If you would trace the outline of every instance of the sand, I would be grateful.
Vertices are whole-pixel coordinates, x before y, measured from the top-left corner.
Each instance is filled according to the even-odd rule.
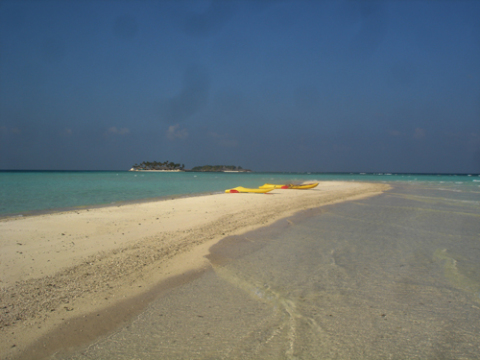
[[[310,190],[275,190],[267,194],[217,194],[168,200],[80,210],[19,218],[0,219],[0,293],[0,359],[29,358],[40,358],[64,346],[77,346],[109,331],[132,315],[139,312],[146,303],[163,289],[181,284],[210,266],[207,256],[210,247],[226,236],[240,234],[272,223],[299,211],[324,205],[376,195],[388,189],[388,185],[347,182],[322,182],[317,188]],[[63,344],[53,344],[51,334],[60,329],[63,335]],[[89,325],[78,331],[79,319],[85,319]],[[78,336],[84,329],[88,336]],[[39,346],[45,350],[41,353],[37,350]],[[102,313],[101,327],[99,319]]]

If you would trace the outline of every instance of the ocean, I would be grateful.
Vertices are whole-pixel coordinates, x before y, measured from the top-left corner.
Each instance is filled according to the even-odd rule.
[[[255,188],[266,183],[299,183],[305,181],[327,181],[332,180],[382,182],[417,184],[427,187],[435,187],[450,191],[463,192],[467,198],[470,192],[480,191],[480,178],[479,174],[455,175],[384,174],[386,173],[363,174],[287,173],[238,173],[152,172],[106,171],[0,171],[0,217],[17,216],[75,208],[117,204],[133,201],[141,201],[180,196],[192,196],[199,194],[222,192],[226,189],[239,186]]]
[[[110,334],[68,354],[56,354],[50,358],[60,360],[117,359],[370,359],[478,359],[480,346],[480,192],[480,178],[476,176],[373,175],[269,174],[256,174],[225,177],[229,180],[248,179],[261,183],[267,179],[344,180],[387,181],[393,188],[380,195],[305,211],[256,231],[224,239],[210,249],[211,268],[190,282],[171,289],[150,303],[142,313]],[[206,178],[216,176],[211,174],[200,174]]]

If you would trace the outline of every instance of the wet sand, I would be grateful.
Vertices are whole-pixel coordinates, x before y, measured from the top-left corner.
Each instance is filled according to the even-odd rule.
[[[140,313],[113,332],[69,353],[59,353],[50,359],[75,360],[100,359],[265,359],[477,359],[480,346],[480,277],[479,251],[480,227],[479,193],[450,192],[418,186],[396,184],[394,188],[378,196],[325,206],[302,212],[252,232],[228,237],[211,247],[207,256],[211,266],[203,273],[180,286],[167,289]]]
[[[267,225],[302,210],[378,194],[387,189],[388,185],[345,182],[325,182],[315,189],[306,191],[276,190],[269,194],[221,194],[101,208],[76,210],[60,213],[0,220],[0,246],[2,250],[0,260],[1,283],[0,356],[4,359],[40,359],[65,348],[79,346],[110,332],[128,321],[162,293],[188,282],[212,267],[206,256],[210,247],[226,236],[240,234]]]

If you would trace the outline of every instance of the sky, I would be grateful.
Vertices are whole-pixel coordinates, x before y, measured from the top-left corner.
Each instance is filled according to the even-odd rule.
[[[145,161],[173,161],[189,168],[202,165],[234,165],[258,171],[337,172],[480,173],[480,1],[441,1],[297,0],[293,1],[257,0],[182,1],[164,0],[96,0],[48,1],[0,0],[0,170],[128,170],[133,164]]]

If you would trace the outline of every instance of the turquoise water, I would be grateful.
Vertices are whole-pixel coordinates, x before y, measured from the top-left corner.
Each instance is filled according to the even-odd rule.
[[[404,174],[330,174],[308,173],[199,173],[183,172],[179,173],[135,172],[122,171],[118,172],[50,172],[46,171],[18,172],[1,171],[0,176],[0,216],[17,215],[38,211],[51,211],[67,208],[100,205],[174,196],[191,195],[212,192],[222,192],[226,189],[241,186],[255,188],[265,183],[299,183],[305,181],[326,181],[331,180],[385,182],[421,183],[427,186],[441,186],[453,191],[480,191],[480,178],[479,174],[465,175],[426,175]]]

